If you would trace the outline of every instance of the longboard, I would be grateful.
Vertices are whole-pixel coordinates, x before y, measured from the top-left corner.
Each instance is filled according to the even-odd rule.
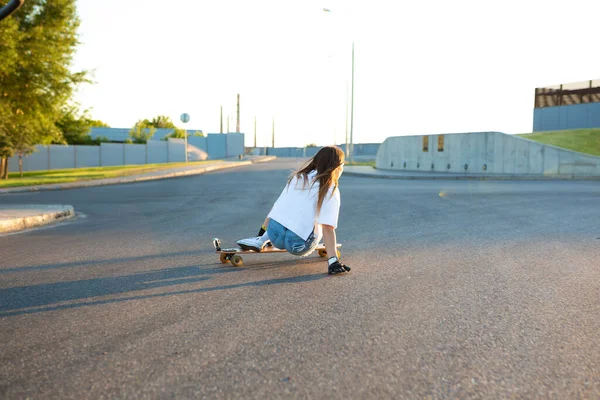
[[[262,251],[258,252],[251,250],[244,250],[238,247],[228,248],[222,248],[220,239],[214,237],[213,244],[220,259],[221,263],[226,263],[230,262],[233,266],[243,266],[243,257],[239,254],[256,254],[275,253],[288,252],[284,249],[279,249],[272,246],[265,247]],[[313,251],[317,251],[319,256],[323,258],[327,258],[327,251],[324,244],[320,243]],[[339,249],[343,244],[338,243],[336,252],[339,259],[341,256]]]

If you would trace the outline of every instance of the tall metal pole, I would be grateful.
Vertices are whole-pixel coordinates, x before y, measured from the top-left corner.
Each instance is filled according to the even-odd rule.
[[[220,109],[220,132],[222,135],[223,131],[223,106],[221,106]]]
[[[345,147],[346,155],[347,159],[349,157],[348,144],[348,81],[346,81],[346,94],[345,115]]]
[[[254,148],[258,147],[257,146],[257,141],[256,124],[256,117],[255,115],[254,122]]]
[[[236,128],[236,132],[240,133],[240,94],[237,94],[237,111]]]
[[[184,137],[185,141],[184,145],[185,149],[185,163],[188,163],[188,134],[187,129],[184,129]]]
[[[188,146],[187,148],[188,142],[188,133],[186,127],[185,129],[186,124],[190,121],[190,115],[186,113],[183,113],[180,117],[181,120],[184,124],[184,147],[185,161],[187,164],[188,160]]]
[[[275,146],[275,129],[274,122],[274,118],[273,116],[272,127],[272,148],[276,147]]]
[[[351,107],[350,130],[350,156],[349,158],[351,163],[353,160],[353,124],[354,102],[354,41],[352,44],[352,70],[351,83]]]

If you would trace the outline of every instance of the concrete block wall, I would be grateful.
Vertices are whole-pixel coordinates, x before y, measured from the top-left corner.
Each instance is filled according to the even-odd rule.
[[[96,167],[100,166],[101,161],[100,158],[100,146],[73,146],[75,149],[76,160],[75,167],[76,168]]]
[[[150,164],[165,163],[169,162],[168,155],[169,157],[168,150],[168,142],[164,141],[149,141],[147,144],[147,163]]]
[[[227,157],[227,136],[224,134],[210,134],[210,132],[207,136],[207,144],[209,157],[212,159],[224,158]]]
[[[97,127],[93,127],[90,131],[90,136],[94,139],[101,137],[105,137],[111,141],[118,142],[124,142],[131,137],[129,137],[130,128],[113,128]],[[173,133],[173,129],[167,128],[158,128],[150,140],[157,141],[161,140],[169,134]]]
[[[387,138],[377,152],[376,165],[377,169],[411,171],[426,171],[474,174],[506,174],[552,176],[600,176],[600,158],[543,144],[519,137],[498,132],[478,132],[480,133],[442,134],[444,143],[443,151],[438,151],[438,135],[404,136]],[[423,151],[423,137],[428,136],[428,151]]]
[[[192,136],[188,136],[188,144],[194,146],[203,151],[208,153],[207,141],[207,137]]]
[[[75,164],[75,152],[74,146],[56,146],[52,148],[52,155],[50,159],[50,169],[55,170],[73,168]]]
[[[246,154],[259,155],[274,155],[280,157],[313,157],[322,147],[283,147],[279,148],[265,147],[256,147],[258,148],[246,147]],[[368,143],[364,144],[354,144],[354,156],[358,158],[375,159],[378,150],[380,145],[379,143]],[[338,146],[346,153],[346,147],[344,143]]]
[[[101,157],[101,166],[115,166],[124,165],[125,158],[124,157],[124,144],[108,143],[102,143],[100,147]]]
[[[125,153],[124,158],[124,165],[139,165],[147,163],[147,146],[143,145],[125,144],[123,149]]]
[[[49,152],[49,148],[44,146],[36,146],[36,151],[30,155],[23,158],[23,171],[27,171],[46,170],[49,168],[49,158],[50,154]],[[18,172],[18,156],[9,158],[8,164],[9,168],[9,172]]]
[[[548,131],[587,128],[600,128],[600,103],[589,103],[551,107],[539,108],[534,108],[534,112],[533,131]]]
[[[304,152],[304,148],[290,147],[270,148],[266,148],[266,155],[270,155],[280,157],[304,157],[305,153]],[[307,148],[306,157],[311,157],[307,154],[312,151],[316,153],[315,148]]]
[[[23,158],[23,171],[32,171],[104,166],[135,165],[185,161],[185,146],[184,139],[168,139],[168,141],[151,140],[146,144],[103,143],[99,146],[70,145],[66,146],[61,145],[37,146],[35,152]],[[212,154],[207,155],[210,159],[215,159],[244,154],[244,134],[240,133],[231,134],[213,134],[209,137],[188,137],[188,144],[200,148],[204,153],[209,147],[209,140],[211,143]],[[18,172],[18,157],[9,157],[9,172]],[[192,159],[205,159],[207,154],[202,154]]]
[[[168,139],[168,162],[185,162],[185,144],[184,139]]]
[[[244,144],[245,138],[243,133],[228,133],[226,136],[226,152],[227,150],[226,157],[236,157],[244,154]],[[209,154],[210,157],[210,151]]]

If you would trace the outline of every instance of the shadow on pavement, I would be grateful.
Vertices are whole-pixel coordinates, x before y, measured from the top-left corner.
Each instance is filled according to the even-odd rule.
[[[38,270],[54,269],[85,266],[98,265],[117,263],[135,262],[145,260],[177,257],[180,256],[190,256],[204,254],[208,252],[204,251],[189,251],[165,253],[128,257],[98,260],[82,261],[33,266],[25,266],[12,268],[0,269],[0,275],[9,273],[33,271]],[[212,252],[214,254],[214,248]]]
[[[197,266],[188,266],[123,276],[68,282],[63,282],[5,289],[0,290],[0,317],[23,315],[58,310],[107,304],[187,294],[208,292],[248,287],[279,284],[309,282],[328,277],[326,273],[315,274],[282,278],[211,287],[151,294],[89,301],[90,298],[122,294],[138,291],[206,281],[210,279],[209,274],[240,271],[240,267],[224,266],[214,268],[202,269]],[[84,302],[65,304],[59,303],[81,300]],[[283,262],[278,265],[280,267],[290,263]]]

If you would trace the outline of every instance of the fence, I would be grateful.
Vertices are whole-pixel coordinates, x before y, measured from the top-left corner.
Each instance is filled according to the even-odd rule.
[[[184,139],[168,139],[167,141],[157,140],[151,140],[144,144],[103,143],[99,146],[72,145],[66,146],[59,145],[37,146],[35,152],[23,158],[23,171],[49,170],[105,166],[136,165],[177,162],[185,162],[185,144]],[[192,136],[188,137],[188,154],[203,154],[205,158],[216,159],[230,157],[236,157],[244,153],[244,133],[229,133],[227,134],[208,134],[208,137],[200,137]],[[18,172],[18,156],[9,158],[9,172]]]
[[[274,155],[278,157],[313,157],[322,147],[284,147],[280,148],[264,147],[251,148],[246,148],[246,153],[254,155]],[[356,159],[364,159],[375,160],[380,144],[378,143],[362,143],[353,145],[354,150],[352,156]],[[337,145],[346,153],[346,144]]]
[[[150,141],[146,144],[135,144],[103,143],[99,146],[88,146],[78,145],[64,146],[60,145],[36,146],[35,152],[23,158],[23,171],[29,171],[65,169],[106,166],[137,165],[185,161],[184,144],[184,139],[170,139],[166,141]],[[17,156],[9,158],[9,172],[15,172],[19,170]]]

